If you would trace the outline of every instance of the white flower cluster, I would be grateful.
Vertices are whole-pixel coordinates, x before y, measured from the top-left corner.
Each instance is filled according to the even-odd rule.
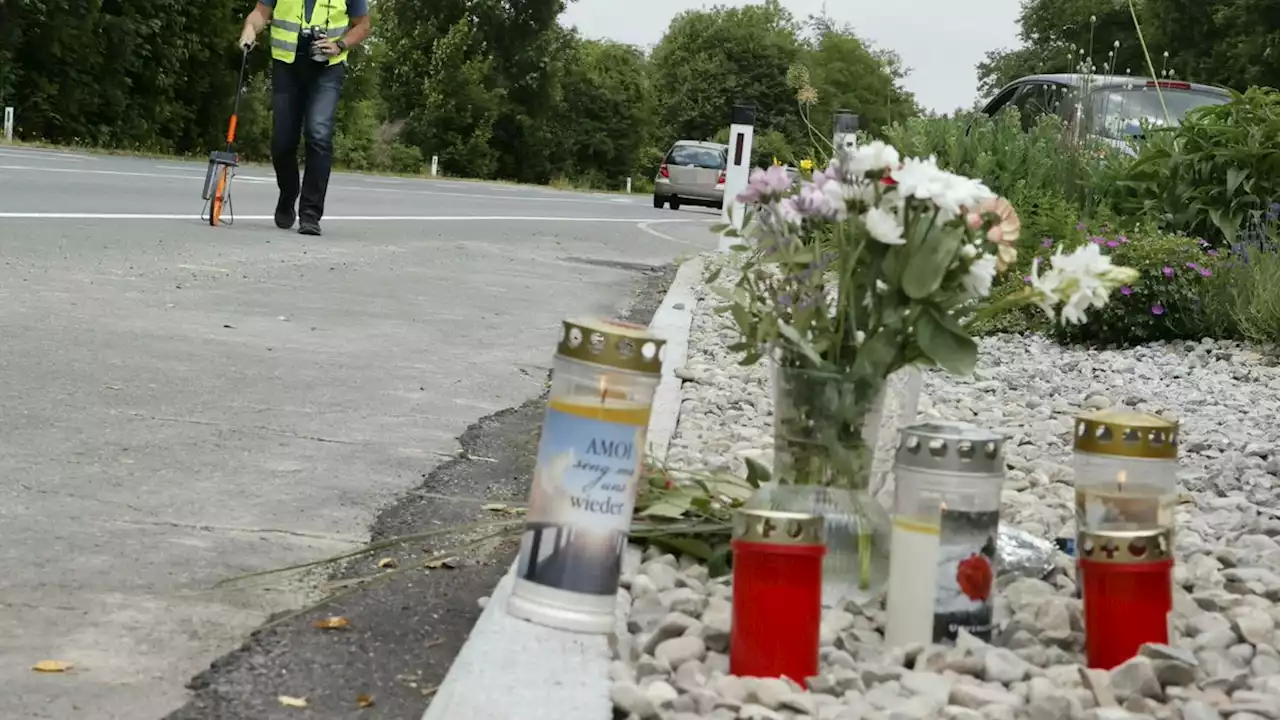
[[[963,270],[959,283],[963,301],[980,300],[990,295],[996,275],[1014,265],[1021,224],[1014,207],[1005,199],[999,197],[981,181],[940,169],[935,158],[902,158],[895,148],[878,140],[842,154],[796,189],[788,173],[780,167],[756,170],[738,201],[762,205],[763,219],[755,225],[760,236],[785,240],[803,232],[806,221],[847,222],[853,213],[872,239],[887,246],[906,245],[906,228],[917,216],[937,227],[960,220],[970,233],[970,240],[963,245],[952,266]],[[1070,254],[1057,253],[1043,274],[1038,259],[1033,269],[1028,290],[1018,296],[1018,302],[1034,302],[1056,320],[1059,304],[1063,322],[1085,323],[1087,309],[1104,307],[1113,291],[1136,277],[1134,270],[1114,266],[1095,244],[1089,244]]]
[[[1138,274],[1134,269],[1112,265],[1111,258],[1102,253],[1100,247],[1093,243],[1088,243],[1068,255],[1060,250],[1050,259],[1050,268],[1041,275],[1039,257],[1034,262],[1029,282],[1035,294],[1035,301],[1046,314],[1056,318],[1055,307],[1061,302],[1061,321],[1082,325],[1087,319],[1086,311],[1092,308],[1101,308],[1107,304],[1110,295],[1116,288],[1136,280]]]

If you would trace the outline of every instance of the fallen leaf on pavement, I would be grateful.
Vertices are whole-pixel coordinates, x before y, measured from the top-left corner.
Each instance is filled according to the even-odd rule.
[[[492,503],[484,505],[482,509],[488,511],[492,511],[496,512],[505,510],[509,507],[503,503]]]
[[[313,622],[313,627],[324,630],[337,629],[345,628],[349,625],[349,621],[346,617],[340,616],[334,616],[320,619]]]
[[[364,694],[357,696],[356,701],[357,707],[362,708],[367,708],[372,707],[375,703],[373,697],[367,694]]]
[[[389,558],[384,558],[378,561],[377,567],[385,569],[394,569],[398,567],[398,563],[394,558],[388,557]]]
[[[300,708],[304,708],[308,707],[308,703],[305,698],[301,698],[283,695],[278,696],[278,701],[282,706]]]
[[[33,665],[31,669],[37,672],[52,673],[62,673],[73,667],[72,663],[55,660],[42,660]]]
[[[429,569],[433,569],[448,568],[452,569],[457,567],[458,562],[456,558],[445,558],[428,561],[423,565]]]

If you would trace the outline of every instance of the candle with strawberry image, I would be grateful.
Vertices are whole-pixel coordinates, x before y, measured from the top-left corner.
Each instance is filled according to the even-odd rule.
[[[960,562],[955,579],[961,591],[965,596],[974,601],[986,601],[989,597],[994,577],[991,561],[984,555],[976,553]]]
[[[927,422],[903,429],[894,471],[896,485],[887,610],[886,642],[894,647],[954,641],[961,629],[987,641],[992,636],[994,591],[1001,494],[1004,477],[1003,435],[965,423]]]
[[[989,640],[992,632],[992,604],[999,519],[999,511],[947,511],[942,512],[933,621],[933,643],[954,641],[961,628],[981,639]]]

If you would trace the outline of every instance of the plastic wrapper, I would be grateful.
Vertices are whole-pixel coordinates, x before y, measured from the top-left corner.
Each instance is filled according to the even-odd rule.
[[[1052,555],[1058,550],[1052,542],[1034,536],[1026,532],[1011,526],[1002,524],[999,531],[997,551],[1001,576],[1013,574],[1038,579],[1045,579],[1055,568]]]

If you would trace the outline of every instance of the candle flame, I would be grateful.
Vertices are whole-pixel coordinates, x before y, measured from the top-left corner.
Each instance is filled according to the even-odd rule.
[[[1117,474],[1117,488],[1119,492],[1123,492],[1124,486],[1127,481],[1126,471],[1120,470]]]
[[[607,376],[602,373],[599,378],[599,384],[600,400],[602,404],[605,402],[608,396],[609,392]]]

